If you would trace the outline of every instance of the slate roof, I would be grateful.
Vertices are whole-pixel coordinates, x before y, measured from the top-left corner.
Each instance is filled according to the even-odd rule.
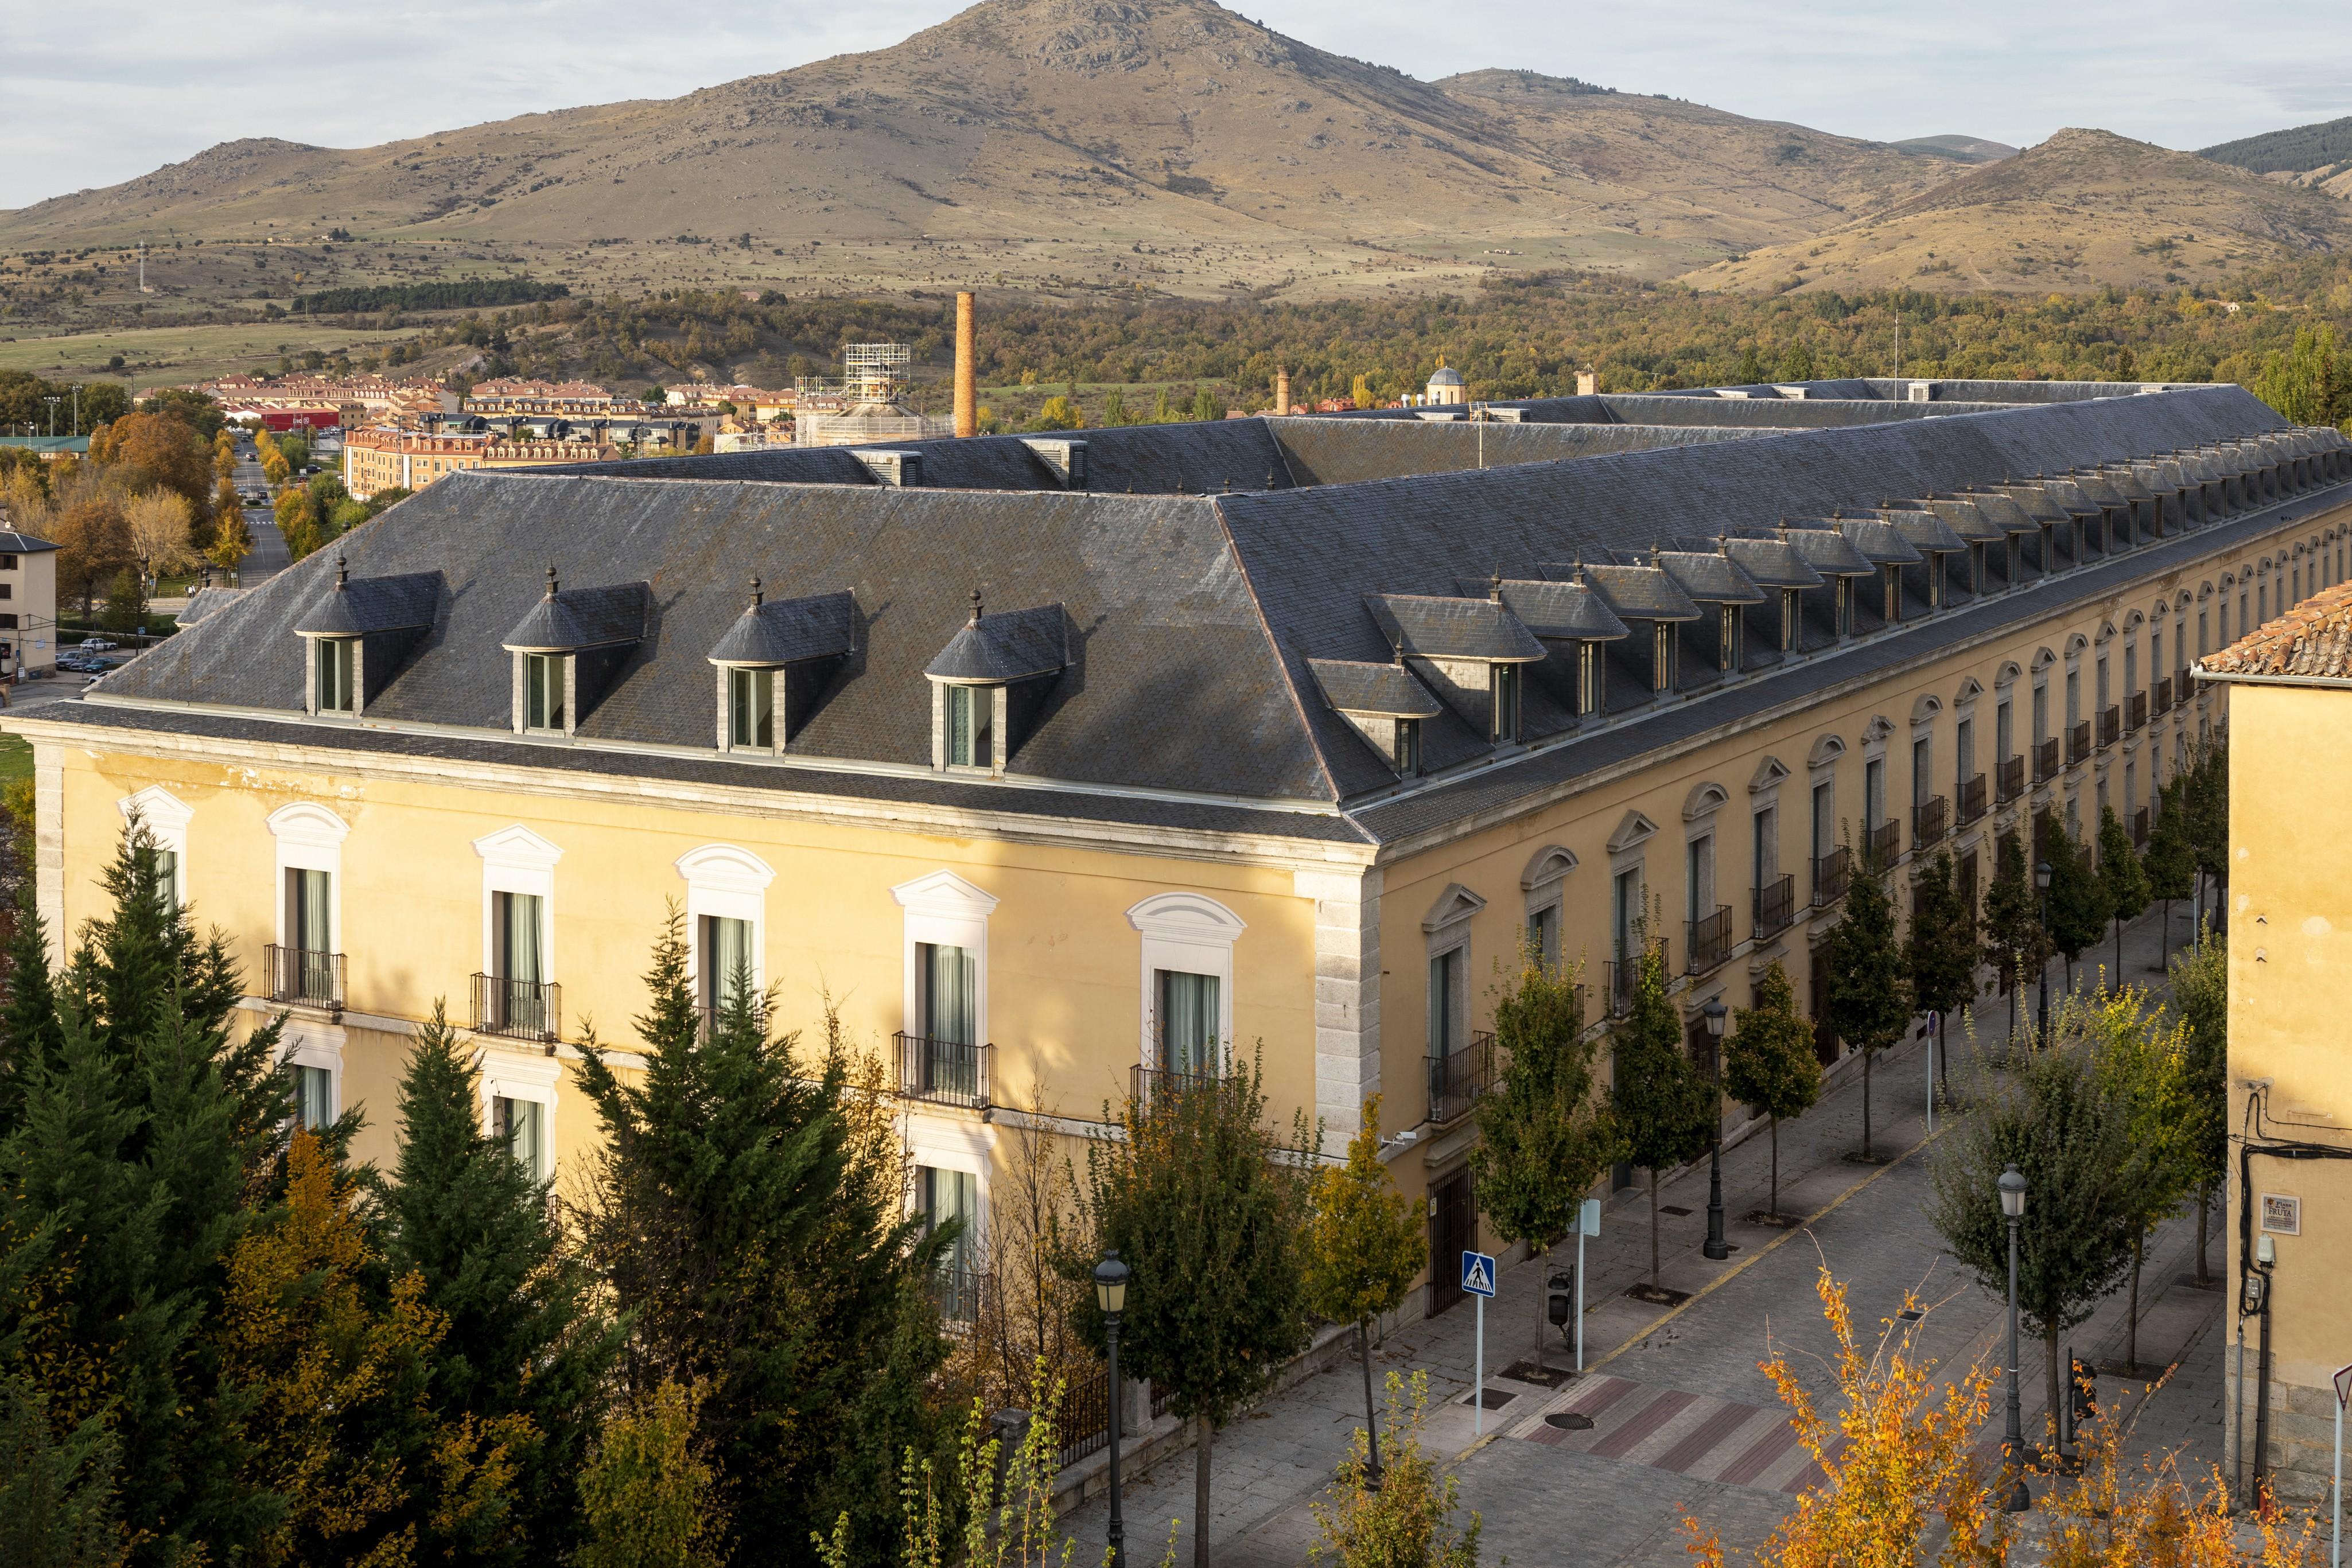
[[[1822,574],[1811,566],[1789,541],[1779,537],[1760,538],[1727,535],[1717,540],[1685,538],[1674,541],[1678,549],[1696,551],[1718,546],[1750,580],[1764,588],[1777,590],[1815,588],[1826,581]]]
[[[58,544],[40,538],[8,529],[0,529],[0,552],[23,554],[53,551],[62,548]]]
[[[1655,566],[1590,562],[1550,569],[1571,573],[1591,587],[1619,619],[1674,622],[1698,620],[1702,612],[1669,574]]]
[[[1980,496],[1932,497],[1923,504],[1963,541],[1999,544],[2007,538],[2006,530],[1988,513]]]
[[[1968,548],[1967,540],[1933,510],[1893,509],[1884,515],[1898,538],[1924,555],[1931,553],[1964,553]]]
[[[2197,662],[2201,670],[2219,676],[2252,675],[2290,678],[2299,676],[2333,680],[2352,678],[2352,581],[2326,588],[2222,650]]]
[[[1918,563],[1927,558],[1912,545],[1891,522],[1875,517],[1834,518],[1834,525],[1864,560],[1876,565],[1904,565]]]
[[[1311,660],[1307,661],[1318,685],[1332,707],[1343,713],[1418,719],[1435,717],[1444,711],[1440,705],[1402,664],[1348,661]]]
[[[1365,605],[1392,647],[1409,657],[1505,663],[1537,662],[1547,656],[1542,645],[1503,603],[1492,599],[1368,593]]]
[[[1630,628],[1612,612],[1600,594],[1587,585],[1571,581],[1511,580],[1502,582],[1503,601],[1534,636],[1540,638],[1588,641],[1612,641],[1630,636]]]
[[[975,595],[974,614],[924,670],[927,676],[949,684],[998,684],[1025,680],[1064,670],[1070,661],[1066,618],[1060,603],[1010,612],[982,614]]]
[[[439,572],[445,587],[414,653],[368,704],[378,741],[304,716],[299,622],[329,590],[333,563],[315,555],[232,601],[110,676],[97,697],[44,711],[89,709],[270,737],[530,759],[554,768],[711,779],[786,792],[982,803],[1050,798],[1055,815],[1195,822],[1285,816],[1318,836],[1331,821],[1416,824],[1673,737],[1685,721],[1660,714],[1481,771],[1478,785],[1400,780],[1328,701],[1311,662],[1391,665],[1393,645],[1372,604],[1449,603],[1414,631],[1431,645],[1546,653],[1514,602],[1586,559],[1587,586],[1623,621],[1626,599],[1688,616],[1697,609],[1662,570],[1599,563],[1695,532],[1781,543],[1818,570],[1868,570],[1838,534],[1779,527],[1896,496],[1928,496],[2255,437],[2280,422],[2241,389],[2212,387],[1814,428],[1333,483],[1290,482],[1208,496],[1105,489],[1104,471],[1198,475],[1220,455],[1290,462],[1267,419],[1087,432],[1093,493],[1066,492],[1017,439],[926,444],[924,487],[878,486],[854,455],[824,450],[739,455],[854,467],[836,481],[746,477],[735,457],[688,460],[647,470],[453,474],[343,538],[354,580]],[[755,572],[784,601],[853,595],[856,644],[830,674],[782,759],[715,752],[709,655],[744,616],[744,580]],[[933,774],[928,674],[968,626],[974,581],[992,602],[1051,608],[1059,678],[1040,684],[1041,700],[1002,784]],[[631,633],[568,740],[514,742],[508,640],[545,604],[539,566],[551,549],[569,574],[550,619],[595,620],[584,635]],[[1447,711],[1424,721],[1424,757],[1434,770],[1496,758],[1489,740]],[[1769,688],[1755,676],[1667,711],[1719,725]],[[1658,399],[1711,415],[1723,409],[1826,407],[1808,400]],[[1815,685],[1885,655],[1868,641],[1801,674]],[[2095,591],[2105,568],[2097,563],[2052,583],[2061,596]],[[1559,722],[1536,680],[1526,693],[1531,734]],[[1477,426],[1399,426],[1398,439],[1475,437]],[[1460,597],[1459,583],[1505,578],[1504,605]],[[1896,632],[1906,647],[1950,635],[1941,616]],[[1004,488],[929,481],[998,471],[1026,477]],[[2136,573],[2176,544],[2169,539],[2118,563]],[[1017,653],[985,674],[1044,664]]]
[[[186,603],[175,619],[178,627],[184,629],[233,601],[247,591],[243,589],[219,586],[205,586],[191,594]]]
[[[501,646],[513,653],[569,653],[636,643],[646,634],[651,599],[650,585],[642,581],[627,581],[584,588],[560,589],[556,569],[548,568],[545,594],[502,639]]]
[[[1692,551],[1667,549],[1655,552],[1653,559],[1694,602],[1723,605],[1761,603],[1766,597],[1759,585],[1726,553],[1714,550]]]
[[[818,658],[845,656],[855,649],[858,617],[855,597],[845,591],[779,601],[757,600],[746,609],[706,656],[712,664],[753,667],[780,667]],[[761,591],[754,579],[754,596]]]
[[[295,625],[297,635],[343,638],[392,631],[422,629],[433,625],[442,584],[438,572],[412,573],[388,577],[350,579],[340,556],[336,576],[327,591]]]

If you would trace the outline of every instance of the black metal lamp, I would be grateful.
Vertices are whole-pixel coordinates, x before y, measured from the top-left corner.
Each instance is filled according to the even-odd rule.
[[[2019,1229],[2025,1208],[2027,1183],[2016,1165],[2010,1164],[1996,1185],[2009,1236],[2009,1350],[2007,1373],[2005,1455],[2011,1469],[2011,1487],[2003,1505],[2006,1511],[2021,1513],[2032,1507],[2032,1500],[2024,1479],[2024,1457],[2019,1368],[2019,1322],[2018,1273]]]
[[[2054,873],[2053,864],[2045,859],[2037,862],[2033,875],[2038,893],[2040,925],[2045,940],[2049,930],[2049,894]],[[2039,982],[2038,1040],[2046,1046],[2049,1037],[2049,1004],[2048,954],[2041,954]]]
[[[1710,1187],[1707,1209],[1707,1234],[1702,1255],[1711,1260],[1727,1260],[1730,1249],[1726,1239],[1720,1163],[1722,1047],[1729,1012],[1719,998],[1710,999],[1700,1010],[1712,1045],[1714,1104],[1711,1112],[1713,1131],[1710,1141]]]
[[[1119,1473],[1121,1430],[1121,1407],[1118,1354],[1118,1334],[1131,1270],[1119,1260],[1117,1249],[1109,1249],[1093,1272],[1097,1304],[1105,1317],[1109,1405],[1109,1500],[1107,1560],[1110,1568],[1124,1568],[1123,1519]]]

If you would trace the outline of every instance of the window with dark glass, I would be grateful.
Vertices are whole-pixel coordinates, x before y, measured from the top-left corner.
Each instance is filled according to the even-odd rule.
[[[1530,950],[1538,956],[1548,970],[1556,969],[1559,965],[1560,908],[1557,904],[1532,911],[1528,918],[1528,940]]]
[[[1578,713],[1582,716],[1605,712],[1605,664],[1601,645],[1597,642],[1585,641],[1579,643]]]
[[[927,1234],[951,1223],[958,1227],[955,1236],[940,1252],[936,1267],[939,1310],[943,1317],[952,1322],[971,1322],[978,1307],[975,1260],[978,1250],[979,1208],[976,1176],[972,1173],[929,1166],[916,1167],[915,1203]]]
[[[319,713],[352,713],[354,704],[355,641],[337,638],[315,638],[314,642],[316,671],[316,708]]]
[[[1497,664],[1490,666],[1490,691],[1493,711],[1492,736],[1498,742],[1517,741],[1520,733],[1520,670],[1516,664]]]
[[[565,657],[560,654],[524,654],[524,723],[527,729],[561,730],[566,727],[565,700]]]
[[[917,954],[920,1037],[923,1040],[922,1089],[965,1096],[976,1095],[979,1084],[978,976],[977,953],[971,949],[942,944],[919,944]]]
[[[1419,768],[1420,746],[1419,719],[1401,718],[1395,721],[1392,760],[1396,771],[1406,776],[1417,775]]]
[[[953,766],[989,767],[993,763],[992,727],[993,702],[992,687],[950,685],[945,688],[947,743],[947,761]]]
[[[1458,946],[1431,956],[1428,1003],[1428,1056],[1437,1059],[1448,1058],[1463,1046],[1465,949]]]
[[[774,746],[773,695],[775,673],[772,670],[738,668],[729,671],[730,715],[729,720],[730,746],[739,747],[771,748]]]
[[[327,1068],[295,1063],[289,1070],[292,1078],[295,1121],[299,1127],[315,1131],[331,1124],[335,1118],[333,1104],[333,1073]]]
[[[543,937],[544,900],[537,895],[500,892],[492,894],[493,1023],[518,1032],[544,1033],[549,1025],[545,984],[549,979]]]

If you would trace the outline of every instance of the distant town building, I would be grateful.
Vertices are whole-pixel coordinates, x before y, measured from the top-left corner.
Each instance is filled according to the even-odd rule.
[[[213,398],[229,419],[258,418],[268,429],[289,429],[296,423],[269,417],[281,411],[331,411],[339,417],[331,423],[352,428],[376,423],[394,423],[428,413],[457,413],[460,402],[456,392],[428,378],[393,379],[369,374],[336,378],[304,373],[268,379],[237,375],[200,383],[190,389]],[[320,423],[313,416],[298,422],[317,428]]]
[[[343,484],[352,496],[363,501],[381,489],[398,487],[419,491],[449,474],[468,469],[506,469],[607,460],[619,455],[619,448],[606,440],[510,439],[486,432],[446,432],[377,428],[351,432],[344,441]]]
[[[1424,402],[1433,406],[1460,405],[1468,402],[1466,384],[1458,371],[1445,365],[1442,360],[1426,384]]]
[[[68,457],[82,457],[88,455],[89,437],[86,435],[73,436],[22,435],[0,435],[0,448],[11,448],[30,451],[46,462]]]
[[[552,383],[542,381],[503,378],[478,382],[464,398],[463,412],[486,414],[555,414],[576,417],[608,417],[641,410],[639,400],[594,383],[581,382]]]
[[[57,655],[56,567],[58,544],[5,528],[5,511],[0,511],[0,676],[14,677],[26,672],[53,670]]]

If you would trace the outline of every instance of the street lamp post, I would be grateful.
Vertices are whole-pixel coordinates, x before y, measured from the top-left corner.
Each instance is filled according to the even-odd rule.
[[[2011,1487],[2003,1505],[2005,1511],[2022,1512],[2032,1504],[2023,1476],[2024,1459],[2019,1365],[2018,1256],[2020,1226],[2024,1210],[2027,1185],[2016,1165],[2008,1165],[1997,1183],[2001,1208],[2007,1223],[2009,1246],[2009,1347],[2007,1375],[2005,1453],[2011,1470]]]
[[[1720,1163],[1720,1110],[1722,1071],[1722,1045],[1728,1012],[1719,998],[1711,1000],[1700,1010],[1712,1043],[1713,1078],[1712,1134],[1710,1141],[1710,1185],[1707,1209],[1707,1232],[1702,1256],[1711,1260],[1727,1260],[1730,1249],[1726,1239]]]
[[[1097,1302],[1105,1319],[1109,1402],[1109,1457],[1108,1467],[1109,1501],[1107,1561],[1109,1568],[1124,1568],[1123,1521],[1119,1475],[1121,1406],[1118,1355],[1118,1333],[1130,1270],[1119,1259],[1116,1249],[1110,1249],[1093,1272]]]
[[[2034,876],[2039,897],[2039,917],[2042,933],[2046,940],[2049,930],[2049,892],[2053,877],[2053,867],[2048,860],[2041,860],[2035,866]],[[2050,1001],[2048,978],[2049,955],[2044,952],[2040,966],[2037,1040],[2043,1046],[2048,1045]]]

